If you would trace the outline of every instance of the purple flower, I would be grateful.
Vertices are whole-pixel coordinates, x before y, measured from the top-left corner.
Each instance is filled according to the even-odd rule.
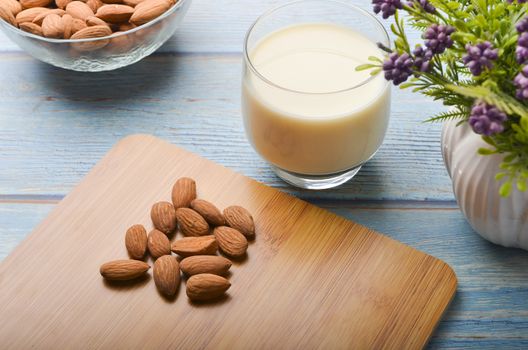
[[[434,54],[440,54],[444,52],[446,48],[450,48],[453,44],[453,41],[450,36],[455,30],[453,27],[444,25],[433,24],[424,32],[423,37],[425,40],[425,46],[429,48]]]
[[[418,6],[422,7],[425,12],[431,13],[435,13],[436,9],[429,1],[430,0],[411,0],[407,3],[409,7]]]
[[[521,34],[518,40],[518,44],[516,48],[516,56],[517,62],[521,64],[527,61],[528,59],[528,32],[526,32]]]
[[[516,28],[517,32],[521,34],[525,32],[528,32],[528,17],[525,17],[519,21],[516,25]]]
[[[527,1],[528,1],[528,0],[521,0],[517,0],[517,3],[525,3]],[[508,3],[513,3],[513,0],[507,0]]]
[[[528,66],[524,66],[521,71],[522,72],[518,73],[514,79],[514,85],[515,85],[517,89],[516,93],[516,97],[521,100],[525,100],[528,99]]]
[[[467,44],[466,47],[467,54],[463,56],[463,61],[466,66],[470,69],[471,73],[475,76],[479,76],[484,68],[491,69],[493,65],[492,61],[498,59],[498,49],[494,49],[491,43],[486,41],[472,46],[472,45]]]
[[[421,45],[417,45],[413,51],[414,59],[414,67],[421,72],[427,72],[430,70],[431,66],[431,62],[430,62],[433,56],[433,52],[429,49],[424,49]]]
[[[374,12],[377,14],[381,12],[384,19],[386,19],[395,14],[396,10],[398,9],[402,9],[402,5],[401,0],[372,0],[373,8]]]
[[[482,135],[490,136],[502,132],[504,128],[503,122],[507,120],[507,115],[496,107],[483,102],[478,102],[473,105],[469,119],[469,123],[475,133]]]
[[[398,85],[403,82],[407,80],[412,73],[413,59],[406,53],[400,55],[396,52],[392,52],[387,58],[383,64],[383,69],[386,80],[392,80],[394,85]]]

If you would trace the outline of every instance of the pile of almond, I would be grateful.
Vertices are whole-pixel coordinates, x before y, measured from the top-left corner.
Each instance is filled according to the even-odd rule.
[[[0,0],[0,18],[20,29],[31,33],[49,38],[60,39],[80,39],[104,37],[112,34],[129,30],[153,20],[171,8],[179,0],[84,0],[80,1],[64,0]]]
[[[226,276],[233,263],[228,258],[217,255],[217,251],[232,259],[239,259],[245,257],[248,246],[248,239],[254,239],[255,227],[252,215],[241,206],[231,206],[224,209],[223,213],[213,204],[202,199],[197,199],[196,182],[189,178],[180,178],[174,185],[172,191],[172,202],[158,202],[152,206],[150,214],[154,228],[148,235],[144,226],[139,224],[133,225],[126,231],[125,240],[126,248],[131,259],[111,261],[100,266],[100,273],[106,280],[131,280],[144,276],[151,267],[143,260],[147,253],[155,260],[153,271],[154,281],[160,293],[167,297],[176,296],[180,283],[180,270],[187,278],[186,288],[187,296],[194,301],[207,301],[216,299],[224,295],[231,285]],[[170,242],[170,238],[176,235],[178,228],[185,237]],[[171,252],[176,253],[179,257],[173,256]]]

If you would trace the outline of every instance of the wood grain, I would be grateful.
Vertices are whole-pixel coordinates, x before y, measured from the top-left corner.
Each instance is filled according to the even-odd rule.
[[[6,348],[52,347],[65,348],[132,348],[147,341],[151,347],[214,348],[306,348],[314,347],[337,348],[363,347],[390,348],[420,348],[424,346],[455,292],[457,279],[447,264],[359,225],[258,183],[152,137],[135,135],[120,142],[56,208],[40,226],[0,266],[0,313],[5,317],[0,326],[0,338]],[[192,176],[199,184],[199,195],[223,207],[236,203],[248,208],[256,218],[257,238],[250,248],[249,258],[238,264],[231,279],[230,297],[217,304],[203,306],[191,305],[182,294],[172,305],[158,296],[153,285],[146,280],[138,285],[119,287],[104,283],[98,273],[98,266],[105,261],[126,256],[123,244],[123,231],[136,221],[147,223],[149,204],[168,197],[172,182],[180,176]],[[178,332],[173,331],[177,322]]]
[[[357,201],[346,203],[340,202],[316,201],[319,205],[347,218],[369,227],[390,237],[442,259],[455,269],[459,282],[457,293],[445,316],[431,338],[428,348],[457,349],[474,347],[481,349],[516,349],[525,348],[528,344],[528,309],[526,303],[528,296],[528,271],[525,267],[528,263],[528,254],[522,251],[497,247],[485,241],[473,232],[456,206],[452,204],[422,203],[366,202]],[[12,248],[0,250],[0,259],[5,257],[53,208],[53,204],[0,203],[0,248],[10,244]]]

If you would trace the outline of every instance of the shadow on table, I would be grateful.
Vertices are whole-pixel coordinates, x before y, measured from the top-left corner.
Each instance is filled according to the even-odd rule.
[[[173,87],[174,78],[177,74],[180,63],[177,55],[166,53],[156,53],[136,63],[126,67],[111,71],[103,72],[79,72],[66,70],[42,63],[38,65],[37,69],[41,79],[46,82],[48,93],[47,100],[51,101],[59,99],[64,99],[82,104],[89,104],[105,102],[117,102],[135,99],[140,99],[155,102],[156,96],[163,95],[162,91]]]

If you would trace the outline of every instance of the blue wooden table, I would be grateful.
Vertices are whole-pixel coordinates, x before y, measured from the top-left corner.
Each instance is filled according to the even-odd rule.
[[[251,148],[244,136],[240,108],[241,51],[244,32],[259,13],[283,1],[275,0],[227,0],[221,1],[195,0],[181,29],[171,41],[150,57],[128,68],[106,73],[74,73],[49,66],[29,57],[0,33],[0,259],[6,257],[120,138],[133,133],[151,133],[235,170],[351,219],[444,260],[454,268],[459,280],[458,294],[430,342],[430,348],[528,348],[528,253],[494,246],[481,239],[465,221],[453,197],[450,180],[445,170],[440,153],[440,125],[421,123],[424,119],[442,107],[420,96],[394,89],[391,122],[385,143],[373,160],[365,166],[353,181],[339,188],[320,192],[298,190],[282,183]],[[370,8],[368,0],[356,0],[361,7]]]

